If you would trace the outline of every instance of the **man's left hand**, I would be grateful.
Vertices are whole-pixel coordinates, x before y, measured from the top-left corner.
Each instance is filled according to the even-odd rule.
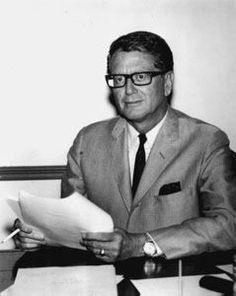
[[[123,260],[128,258],[142,255],[142,246],[144,241],[143,234],[132,234],[125,231],[126,230],[116,228],[113,233],[82,233],[82,238],[81,245],[85,246],[86,248],[94,253],[96,257],[107,262],[114,262],[118,260]]]

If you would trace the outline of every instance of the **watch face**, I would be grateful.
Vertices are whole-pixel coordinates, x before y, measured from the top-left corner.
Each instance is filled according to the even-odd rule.
[[[156,249],[154,243],[152,242],[146,242],[143,247],[143,249],[144,253],[148,256],[154,256],[155,252],[156,254]]]

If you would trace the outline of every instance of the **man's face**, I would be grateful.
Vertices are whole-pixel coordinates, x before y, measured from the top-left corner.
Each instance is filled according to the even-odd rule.
[[[165,113],[167,108],[167,101],[165,95],[170,95],[166,91],[166,79],[171,79],[169,74],[169,78],[165,78],[162,74],[162,76],[156,76],[152,78],[152,84],[141,86],[137,86],[132,83],[131,79],[128,79],[126,84],[124,87],[113,89],[113,94],[116,105],[121,115],[125,117],[132,124],[136,127],[141,125],[141,129],[148,130],[157,124],[161,120]],[[117,51],[112,57],[110,64],[110,74],[131,74],[136,72],[155,71],[159,71],[162,69],[157,69],[154,65],[154,60],[153,56],[147,53],[136,51],[127,52],[121,51]],[[172,88],[172,81],[171,86]]]

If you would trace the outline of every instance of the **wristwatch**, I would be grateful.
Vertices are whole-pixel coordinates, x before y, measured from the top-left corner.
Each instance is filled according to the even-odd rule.
[[[151,236],[149,233],[145,233],[145,242],[143,246],[143,251],[145,255],[149,257],[153,257],[158,256],[158,252],[156,246],[156,245]]]

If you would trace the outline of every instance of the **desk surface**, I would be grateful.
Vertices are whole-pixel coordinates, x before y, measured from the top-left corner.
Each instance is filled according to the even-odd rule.
[[[13,270],[1,270],[0,292],[8,286],[12,284],[18,268],[36,267],[57,266],[93,265],[105,264],[104,262],[99,260],[89,252],[66,248],[44,248],[38,251],[25,253],[17,262]],[[122,275],[128,279],[137,279],[178,276],[178,260],[166,260],[162,258],[148,259],[144,257],[139,258],[134,258],[115,263],[116,273]],[[215,274],[222,272],[215,266],[222,264],[232,264],[232,256],[233,252],[225,252],[223,253],[219,253],[205,254],[198,256],[187,257],[182,259],[182,275],[188,275]],[[128,287],[126,284],[118,286],[119,296],[127,295],[131,296],[136,294],[131,291],[127,294],[128,289],[132,289],[132,287]]]

